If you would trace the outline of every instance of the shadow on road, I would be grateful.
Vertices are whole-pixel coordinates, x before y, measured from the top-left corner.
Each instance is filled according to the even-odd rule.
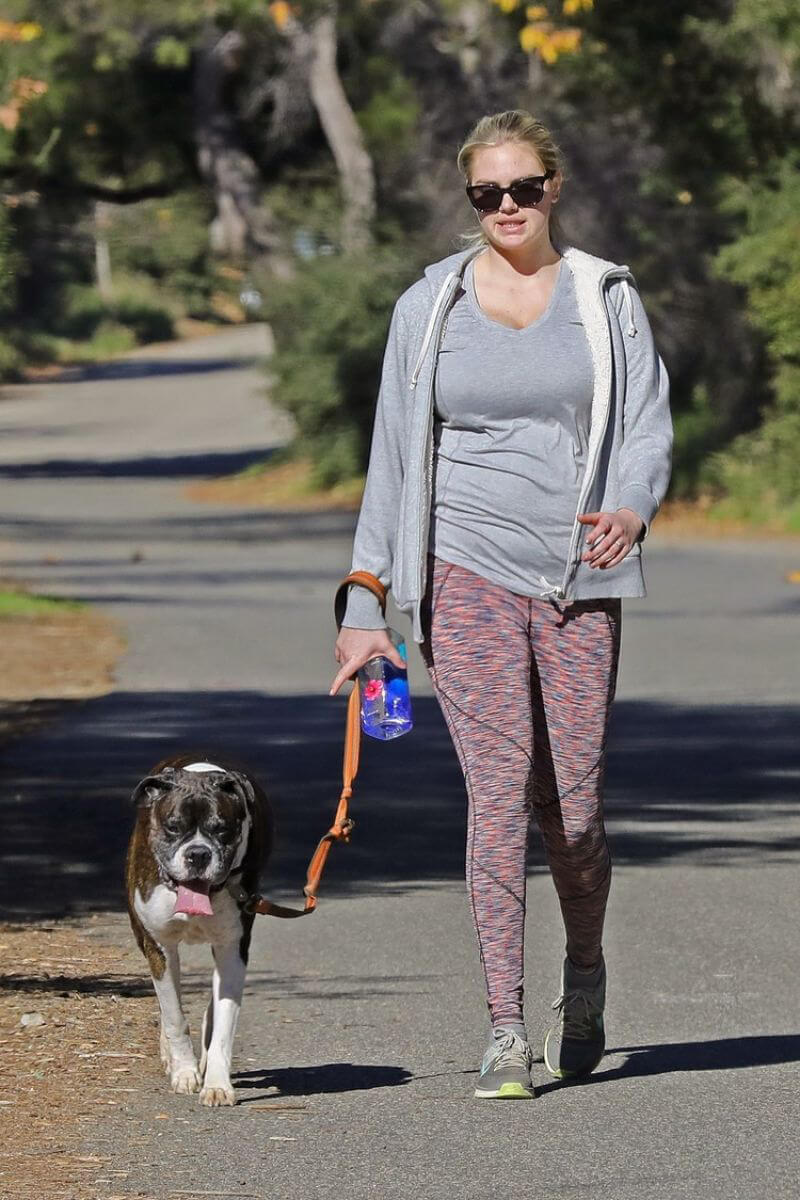
[[[187,515],[138,519],[125,512],[115,516],[101,515],[80,522],[79,538],[82,543],[115,543],[127,547],[138,544],[178,545],[182,553],[191,544],[224,542],[258,546],[307,538],[352,536],[356,518],[353,512],[337,510],[279,511],[234,509],[225,513],[200,511]],[[69,543],[76,535],[75,522],[70,518],[63,519],[57,514],[37,518],[6,516],[3,521],[3,536],[13,542],[25,544],[29,549],[44,542],[48,559],[52,554],[53,543]],[[9,557],[3,560],[6,568],[30,566],[30,556],[19,560]],[[97,564],[105,567],[105,580],[113,579],[114,563],[105,558]],[[181,577],[191,581],[193,574],[182,569]],[[219,584],[219,574],[217,569],[212,579]],[[68,559],[71,566],[81,561]]]
[[[347,1063],[333,1063],[310,1067],[285,1068],[239,1072],[233,1075],[234,1084],[239,1092],[245,1089],[257,1089],[263,1093],[264,1089],[277,1087],[279,1094],[283,1096],[301,1096],[349,1092],[397,1086],[410,1082],[413,1076],[403,1068],[379,1065],[366,1065]],[[237,1102],[245,1104],[261,1100],[262,1096],[244,1097],[240,1095]]]
[[[606,1054],[626,1054],[630,1057],[619,1067],[606,1070],[599,1069],[587,1078],[574,1082],[552,1082],[536,1089],[540,1095],[566,1087],[600,1084],[624,1078],[643,1077],[680,1072],[718,1071],[776,1065],[800,1061],[800,1034],[787,1034],[724,1038],[711,1041],[610,1048]]]
[[[264,886],[268,893],[298,899],[311,850],[330,823],[340,788],[345,699],[314,696],[268,696],[258,692],[117,694],[68,706],[60,719],[7,749],[0,773],[0,911],[14,920],[123,908],[122,865],[132,816],[129,798],[137,781],[164,755],[183,747],[208,757],[224,753],[245,761],[270,791],[277,814],[278,843]],[[615,864],[685,861],[729,865],[797,861],[800,838],[786,832],[800,807],[796,783],[798,706],[685,707],[639,702],[618,702],[613,715],[607,783],[607,814]],[[410,738],[384,744],[365,739],[353,806],[356,828],[351,846],[334,847],[320,896],[409,887],[463,878],[465,811],[463,783],[443,721],[433,698],[416,700],[416,729]],[[545,870],[539,839],[532,837],[532,870]]]
[[[144,358],[129,358],[65,369],[47,380],[48,388],[56,384],[92,381],[115,381],[178,375],[190,375],[249,369],[261,361],[258,355],[243,356],[237,355],[206,358]],[[264,355],[268,351],[265,342]]]
[[[209,478],[241,471],[254,464],[266,462],[275,451],[274,446],[246,450],[210,451],[175,454],[150,454],[128,458],[66,458],[0,464],[0,478],[13,479],[64,479],[87,478],[117,479],[132,478],[174,479]]]

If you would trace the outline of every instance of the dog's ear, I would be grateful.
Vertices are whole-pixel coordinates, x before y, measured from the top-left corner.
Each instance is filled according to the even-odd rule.
[[[146,777],[139,782],[132,795],[132,802],[136,807],[143,808],[149,807],[159,798],[171,790],[174,785],[174,772],[171,768],[167,768],[160,774]]]
[[[225,775],[216,785],[217,789],[225,794],[237,796],[245,805],[245,809],[249,811],[251,807],[252,786],[246,776],[237,771],[228,771]]]

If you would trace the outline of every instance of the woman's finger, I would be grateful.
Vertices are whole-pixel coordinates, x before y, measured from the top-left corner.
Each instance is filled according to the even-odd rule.
[[[353,676],[362,664],[355,658],[350,658],[344,663],[334,679],[328,695],[335,695],[346,681]]]
[[[620,562],[626,557],[630,550],[630,545],[624,541],[620,544],[616,544],[598,561],[597,566],[603,569],[613,566]]]
[[[630,548],[626,547],[609,562],[602,565],[600,568],[606,570],[616,566],[626,558]]]
[[[613,532],[613,525],[611,521],[600,521],[592,532],[586,537],[586,542],[593,550],[602,541]]]
[[[602,536],[598,538],[584,557],[584,561],[595,562],[600,554],[604,553],[622,536],[621,531],[615,530],[612,525]]]

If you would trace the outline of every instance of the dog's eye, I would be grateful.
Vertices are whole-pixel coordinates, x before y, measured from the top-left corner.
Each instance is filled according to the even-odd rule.
[[[170,835],[179,835],[182,831],[182,822],[176,818],[170,818],[165,821],[163,826],[166,832]]]
[[[208,826],[208,834],[219,841],[225,842],[231,840],[234,832],[227,825],[221,823]]]

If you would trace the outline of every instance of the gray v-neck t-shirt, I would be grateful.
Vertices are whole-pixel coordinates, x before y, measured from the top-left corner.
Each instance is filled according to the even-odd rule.
[[[472,260],[467,264],[463,284],[450,310],[439,353],[435,387],[434,476],[429,547],[440,559],[466,568],[523,596],[538,596],[562,582],[587,455],[593,387],[592,357],[578,310],[572,273],[562,258],[548,307],[534,323],[516,330],[486,316],[477,301]]]

